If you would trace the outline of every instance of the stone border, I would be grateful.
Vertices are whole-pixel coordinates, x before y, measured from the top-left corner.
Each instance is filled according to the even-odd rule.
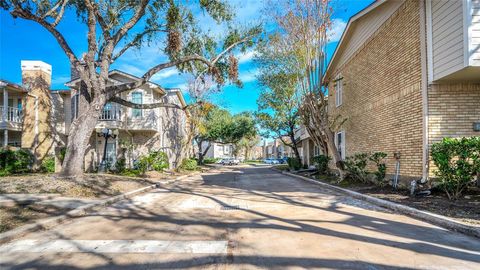
[[[128,199],[140,194],[145,193],[158,187],[162,184],[169,184],[182,179],[202,174],[199,172],[194,172],[189,174],[184,175],[162,182],[158,182],[154,184],[115,196],[102,200],[102,201],[82,206],[69,211],[65,214],[53,217],[37,220],[31,224],[27,224],[0,234],[0,244],[6,243],[16,238],[18,238],[30,233],[42,230],[50,229],[70,219],[84,216],[90,212],[100,209],[125,199]]]
[[[475,237],[480,238],[480,228],[470,226],[444,216],[425,211],[420,210],[400,204],[377,198],[357,192],[347,189],[325,183],[320,181],[316,181],[310,178],[278,170],[279,169],[271,168],[275,171],[288,176],[296,178],[328,188],[361,200],[363,200],[382,207],[422,220],[441,227]]]

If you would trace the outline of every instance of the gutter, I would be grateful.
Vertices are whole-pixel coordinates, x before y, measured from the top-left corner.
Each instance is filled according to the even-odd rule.
[[[427,45],[426,41],[427,37],[426,22],[426,13],[425,0],[419,1],[420,30],[420,36],[421,68],[421,84],[422,106],[422,172],[422,178],[421,182],[424,183],[428,181],[429,175],[429,149],[428,126],[429,122],[428,120],[429,116],[428,111],[428,76],[427,72],[428,68],[427,49]]]

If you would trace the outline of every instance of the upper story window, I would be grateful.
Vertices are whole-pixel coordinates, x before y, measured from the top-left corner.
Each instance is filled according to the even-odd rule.
[[[343,102],[343,78],[339,73],[336,78],[334,82],[335,82],[335,95],[336,107],[339,107]]]
[[[143,93],[141,92],[132,92],[131,95],[131,102],[134,103],[139,104],[143,104]],[[132,109],[132,118],[141,118],[142,116],[142,110],[140,109]]]

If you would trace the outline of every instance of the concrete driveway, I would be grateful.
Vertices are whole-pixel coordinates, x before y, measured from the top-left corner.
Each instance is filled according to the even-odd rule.
[[[169,185],[115,205],[85,217],[78,218],[48,231],[33,233],[0,247],[0,269],[225,269],[480,269],[480,240],[450,231],[401,215],[395,214],[367,203],[337,194],[330,190],[277,173],[267,168],[245,167],[225,168]]]

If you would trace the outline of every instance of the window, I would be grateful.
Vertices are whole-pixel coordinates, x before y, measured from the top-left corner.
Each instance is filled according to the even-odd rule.
[[[343,78],[340,76],[342,75],[338,75],[335,80],[335,95],[336,107],[339,107],[341,104],[342,106],[343,98]]]
[[[131,95],[131,99],[132,103],[141,104],[143,104],[143,96],[142,92],[133,92]],[[132,109],[132,117],[135,118],[141,118],[142,116],[142,110],[140,109]]]
[[[345,159],[345,131],[341,131],[335,134],[335,142],[337,149],[337,150],[340,155],[342,159]]]
[[[72,121],[78,117],[79,98],[79,94],[75,94],[71,99],[71,114],[72,118],[71,119]]]
[[[319,156],[321,154],[320,149],[321,148],[316,145],[314,145],[314,156]]]

